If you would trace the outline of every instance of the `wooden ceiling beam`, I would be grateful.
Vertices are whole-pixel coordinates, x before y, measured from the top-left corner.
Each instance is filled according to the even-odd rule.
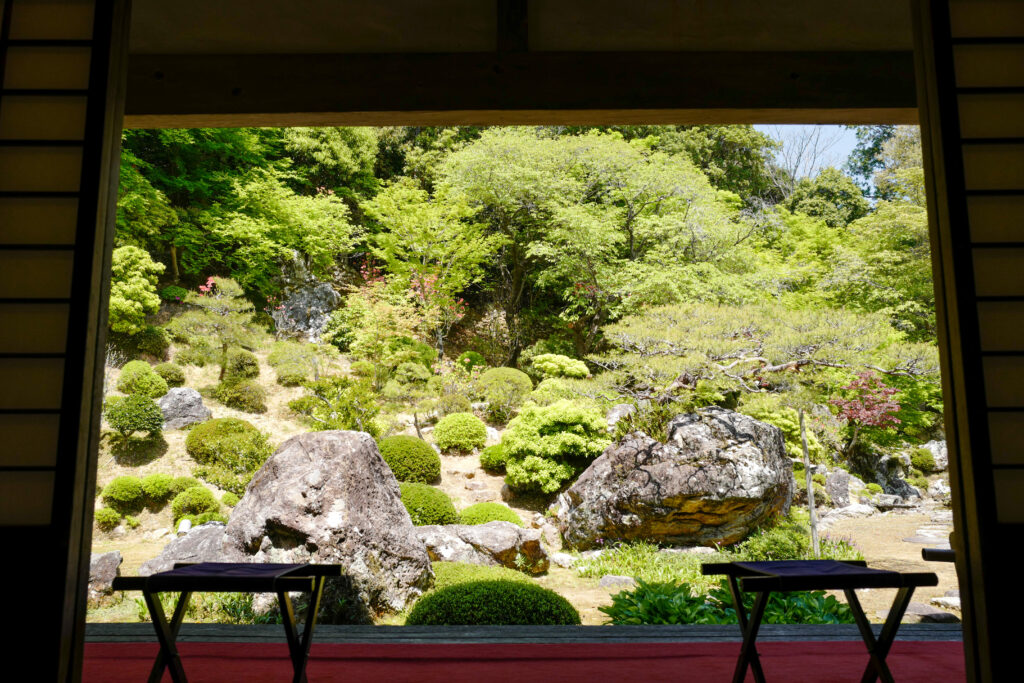
[[[709,115],[709,120],[722,122],[722,112],[762,114],[749,122],[834,122],[839,111],[849,123],[911,123],[916,121],[916,95],[911,52],[602,52],[582,53],[510,51],[502,53],[248,55],[131,55],[129,66],[125,125],[131,127],[193,126],[197,120],[220,121],[220,125],[343,125],[326,121],[377,124],[401,113],[424,115],[451,123],[529,123],[551,115],[558,122],[572,121],[574,114],[629,117],[645,112],[660,117]]]

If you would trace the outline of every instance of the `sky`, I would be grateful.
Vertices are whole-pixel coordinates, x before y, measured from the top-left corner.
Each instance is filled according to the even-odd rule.
[[[802,175],[815,175],[816,171],[822,167],[833,166],[841,169],[850,153],[857,143],[854,131],[839,125],[755,125],[754,128],[784,142],[800,139],[817,132],[820,147],[825,149],[817,157],[817,163],[803,170]]]

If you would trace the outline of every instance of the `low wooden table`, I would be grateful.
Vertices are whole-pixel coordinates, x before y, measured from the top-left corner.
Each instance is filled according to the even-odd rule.
[[[792,561],[712,563],[702,565],[703,575],[727,575],[743,639],[741,650],[733,678],[734,683],[743,683],[748,667],[752,670],[756,683],[765,683],[765,678],[759,659],[755,643],[770,593],[777,591],[843,590],[867,648],[870,659],[861,681],[869,683],[880,677],[886,683],[893,683],[894,679],[885,661],[915,588],[919,586],[936,586],[939,578],[933,573],[905,573],[868,568],[863,561],[807,560]],[[877,639],[855,593],[856,588],[898,588],[897,594],[880,635]],[[748,617],[743,607],[742,592],[757,593],[753,608]]]
[[[295,564],[198,563],[175,565],[175,569],[143,577],[117,577],[111,586],[115,590],[142,590],[161,647],[149,676],[150,683],[160,683],[165,668],[169,668],[174,683],[186,683],[187,679],[175,643],[192,592],[272,592],[277,594],[294,673],[293,683],[306,683],[305,671],[325,578],[342,576],[341,565]],[[288,592],[305,592],[310,594],[302,635],[298,634],[294,611]],[[166,617],[157,593],[176,592],[180,594],[170,621]]]

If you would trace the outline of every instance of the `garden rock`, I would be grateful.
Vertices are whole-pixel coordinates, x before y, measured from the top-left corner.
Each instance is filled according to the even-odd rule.
[[[755,527],[788,510],[793,496],[794,480],[790,462],[786,455],[782,433],[778,428],[725,408],[711,407],[673,418],[668,425],[669,442],[662,444],[637,431],[609,447],[558,500],[555,513],[560,531],[568,546],[583,549],[595,547],[601,539],[612,541],[639,539],[683,545],[732,544],[742,539]]]
[[[947,442],[944,440],[932,440],[922,446],[931,452],[935,463],[935,467],[933,471],[940,472],[948,469],[948,453]]]
[[[284,298],[279,305],[271,314],[274,320],[277,333],[302,338],[310,342],[316,342],[326,326],[332,312],[338,307],[340,296],[330,285],[322,282],[312,282],[286,291]]]
[[[416,527],[417,536],[425,545],[431,561],[446,561],[505,567],[523,570],[533,574],[546,572],[549,565],[549,558],[541,543],[541,530],[527,529],[505,521],[493,521],[480,525],[431,525]]]
[[[487,425],[486,430],[486,445],[494,445],[500,443],[502,437],[500,432],[495,428]]]
[[[835,468],[826,475],[826,480],[825,489],[835,507],[844,507],[850,504],[850,476],[848,472],[839,468]]]
[[[143,563],[139,570],[139,575],[144,576],[172,569],[177,562],[244,562],[249,559],[226,543],[225,524],[221,522],[207,522],[172,540],[157,557]]]
[[[255,562],[341,563],[352,580],[353,595],[325,595],[325,605],[338,604],[339,598],[347,598],[349,613],[326,616],[333,619],[367,621],[375,614],[403,609],[429,587],[432,579],[430,560],[401,501],[398,483],[379,453],[375,440],[366,433],[350,431],[326,431],[301,434],[285,441],[254,476],[243,498],[235,507],[225,533],[230,544]]]
[[[123,560],[119,550],[105,553],[91,555],[88,589],[88,600],[95,602],[112,593],[112,581],[120,575],[120,566]]]
[[[950,502],[951,491],[947,481],[940,479],[930,483],[928,489],[928,494],[932,497],[946,503]]]
[[[202,397],[197,390],[185,387],[172,388],[157,401],[164,417],[164,429],[183,429],[190,426],[211,419],[212,411],[204,405]]]
[[[556,552],[549,555],[550,562],[562,568],[572,568],[576,562],[576,558],[568,553]]]
[[[855,503],[843,507],[832,509],[819,518],[819,524],[823,527],[829,526],[837,521],[844,519],[857,518],[870,516],[876,513],[876,509],[867,504]]]
[[[625,417],[631,415],[636,412],[636,407],[632,404],[618,404],[609,409],[606,415],[606,419],[609,433],[614,432],[618,422]]]
[[[599,582],[599,586],[607,588],[621,588],[626,589],[636,587],[636,582],[633,577],[607,574],[601,577]]]

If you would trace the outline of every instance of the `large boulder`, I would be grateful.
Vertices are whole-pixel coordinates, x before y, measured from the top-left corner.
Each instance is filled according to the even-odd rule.
[[[287,290],[284,299],[270,313],[275,322],[275,329],[280,334],[298,337],[311,342],[316,342],[325,328],[332,312],[338,307],[340,296],[331,285],[323,282],[310,281]]]
[[[676,417],[668,425],[669,442],[662,444],[637,431],[607,449],[557,501],[556,512],[559,528],[568,545],[581,549],[594,547],[599,541],[640,539],[684,545],[730,544],[739,541],[755,527],[788,510],[793,494],[794,480],[790,461],[786,455],[782,433],[778,428],[727,409],[712,407]]]
[[[941,472],[948,469],[948,449],[946,440],[931,440],[922,446],[931,452],[935,463],[934,472]]]
[[[485,524],[475,525],[429,525],[416,528],[417,535],[425,545],[431,560],[440,561],[462,562],[482,565],[503,566],[536,574],[546,571],[549,566],[549,558],[541,543],[542,530],[533,528],[522,528],[507,521],[493,521]]]
[[[850,495],[850,489],[851,477],[849,473],[837,467],[830,470],[826,476],[825,490],[835,507],[844,507],[851,504]]]
[[[225,524],[221,522],[207,522],[175,538],[164,548],[160,555],[142,564],[139,570],[139,575],[145,576],[172,569],[176,563],[225,562],[246,562],[250,559],[228,543],[225,534]]]
[[[351,578],[355,595],[344,596],[355,609],[336,619],[367,621],[375,614],[401,610],[430,586],[433,576],[429,558],[401,501],[398,482],[381,457],[374,439],[364,432],[326,431],[301,434],[284,442],[253,477],[244,496],[233,511],[225,532],[228,543],[255,562],[302,562],[342,564]]]
[[[88,589],[88,600],[94,603],[109,595],[113,592],[112,587],[113,580],[120,575],[120,566],[123,560],[119,551],[112,551],[105,553],[91,555]]]
[[[163,414],[164,424],[164,429],[182,429],[210,419],[212,414],[210,409],[205,406],[201,395],[196,390],[185,387],[177,387],[169,390],[164,396],[159,399],[158,404]]]

